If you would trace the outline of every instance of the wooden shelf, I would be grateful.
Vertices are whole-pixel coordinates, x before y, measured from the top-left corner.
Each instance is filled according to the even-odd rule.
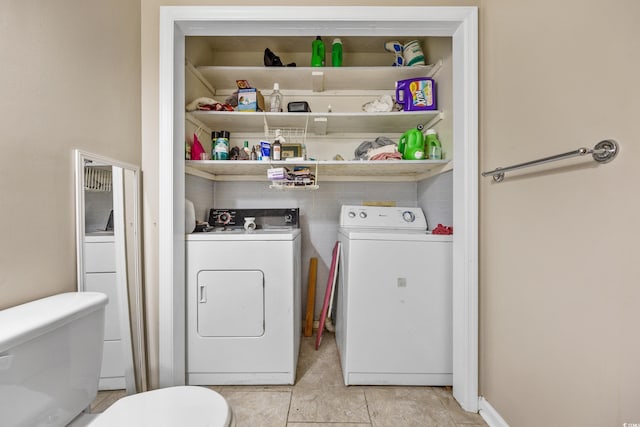
[[[440,111],[417,111],[377,113],[360,112],[356,113],[299,113],[229,112],[197,111],[186,113],[187,119],[192,117],[210,129],[222,129],[232,132],[264,132],[265,119],[269,129],[286,128],[307,128],[308,133],[319,135],[342,133],[365,133],[369,134],[394,133],[401,133],[420,124],[425,124],[441,115]]]
[[[302,99],[308,99],[310,104],[319,99],[342,98],[342,111],[301,113],[275,112],[239,112],[197,111],[186,113],[186,119],[198,127],[202,126],[211,130],[225,130],[235,134],[264,134],[266,129],[305,129],[307,136],[343,139],[386,135],[395,138],[407,130],[420,125],[431,126],[443,118],[442,111],[400,111],[372,113],[358,111],[364,98],[394,92],[396,81],[420,77],[433,77],[442,66],[442,60],[434,65],[414,67],[371,66],[363,67],[266,67],[244,66],[201,66],[191,70],[203,81],[207,81],[214,90],[231,93],[239,79],[248,80],[251,86],[270,93],[274,83],[279,83],[280,89]],[[271,161],[210,161],[186,161],[186,173],[218,181],[267,181],[267,169],[272,167],[304,165],[316,168],[316,182],[329,181],[417,181],[445,171],[452,167],[451,160],[431,161],[305,161],[301,162]]]
[[[395,82],[399,80],[421,77],[432,77],[441,65],[441,61],[433,65],[410,67],[309,67],[259,67],[237,66],[200,66],[196,68],[209,83],[216,89],[225,89],[236,88],[236,80],[243,79],[249,81],[252,87],[262,90],[271,90],[274,83],[280,83],[280,90],[309,90],[318,86],[318,78],[322,80],[323,90],[395,90]]]
[[[422,160],[416,161],[400,160],[378,161],[302,161],[298,162],[286,161],[195,161],[186,161],[185,173],[217,181],[267,181],[267,168],[285,166],[290,167],[304,165],[317,168],[317,182],[328,181],[398,181],[402,182],[411,181],[417,181],[452,169],[452,162],[448,160]]]

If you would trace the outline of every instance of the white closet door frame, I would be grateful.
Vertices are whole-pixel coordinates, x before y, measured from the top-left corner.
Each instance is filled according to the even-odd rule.
[[[397,36],[452,36],[453,71],[454,197],[454,223],[455,229],[453,252],[453,395],[465,410],[477,412],[478,408],[478,78],[478,21],[477,7],[334,7],[248,6],[161,6],[160,10],[159,167],[159,229],[159,371],[160,387],[185,384],[185,328],[184,175],[184,145],[173,143],[184,138],[184,45],[186,36],[232,36],[269,35],[273,36],[330,34],[359,35],[385,35],[390,27]]]

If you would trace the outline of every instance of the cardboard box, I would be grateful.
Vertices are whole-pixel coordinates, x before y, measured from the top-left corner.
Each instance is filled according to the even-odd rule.
[[[267,176],[269,180],[273,180],[286,179],[288,176],[289,169],[282,167],[278,167],[280,168],[271,168],[267,170]]]
[[[257,89],[253,88],[249,88],[245,89],[239,89],[238,94],[238,102],[237,111],[253,112],[260,111],[264,111],[264,98],[261,93]]]
[[[249,89],[239,89],[238,94],[238,102],[237,111],[244,111],[253,112],[257,111],[257,92],[255,88]]]

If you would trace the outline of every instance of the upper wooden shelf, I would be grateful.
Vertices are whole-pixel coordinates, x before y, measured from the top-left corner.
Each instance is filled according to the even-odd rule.
[[[274,83],[279,83],[281,90],[312,90],[316,91],[329,90],[395,90],[395,81],[420,77],[432,77],[443,64],[439,62],[434,65],[430,65],[411,67],[316,67],[260,67],[238,66],[200,66],[196,68],[214,89],[227,89],[236,87],[236,80],[243,79],[249,81],[252,87],[262,90],[271,90]]]

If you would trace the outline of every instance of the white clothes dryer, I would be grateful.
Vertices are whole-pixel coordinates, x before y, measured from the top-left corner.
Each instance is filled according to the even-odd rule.
[[[235,228],[186,235],[187,315],[187,383],[193,385],[253,384],[294,384],[301,334],[301,241],[299,228],[283,228],[247,230]]]
[[[452,385],[452,236],[428,234],[423,210],[415,207],[388,207],[342,206],[338,236],[342,249],[338,275],[336,325],[336,338],[345,385]]]

